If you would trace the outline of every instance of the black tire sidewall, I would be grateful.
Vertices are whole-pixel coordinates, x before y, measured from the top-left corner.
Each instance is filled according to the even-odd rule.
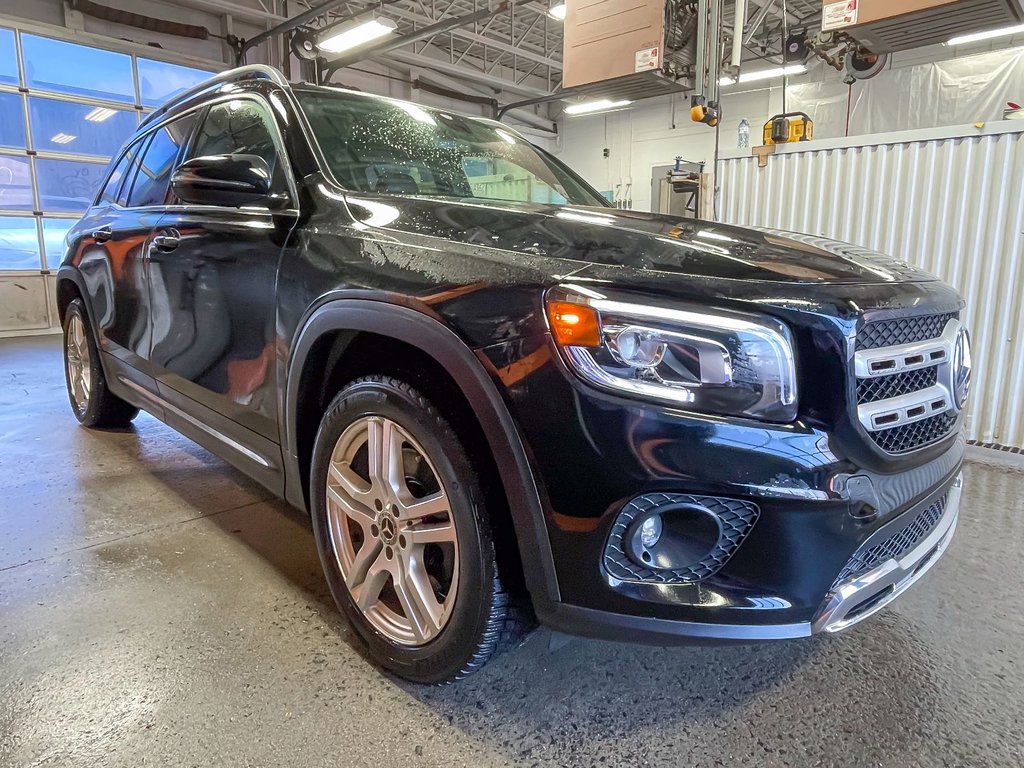
[[[99,351],[94,339],[81,299],[73,299],[65,312],[63,345],[64,369],[67,391],[72,410],[80,423],[90,426],[97,421],[97,411],[101,393],[100,388],[106,386],[99,358]],[[80,318],[83,324],[85,337],[89,350],[90,358],[91,386],[87,404],[85,410],[80,410],[74,398],[67,357],[68,353],[67,343],[70,324],[75,316]]]
[[[314,450],[310,494],[312,522],[321,563],[333,598],[367,646],[370,655],[385,667],[406,678],[422,682],[441,682],[452,679],[463,669],[480,646],[490,618],[494,595],[495,569],[493,543],[483,512],[481,493],[471,463],[453,429],[430,407],[425,408],[417,392],[408,390],[398,382],[382,377],[367,377],[344,388],[331,403],[321,423]],[[387,639],[366,620],[348,592],[335,558],[328,528],[325,493],[330,453],[344,430],[357,419],[373,415],[389,418],[411,434],[426,451],[451,502],[451,513],[456,527],[459,550],[459,581],[453,613],[438,637],[420,647],[402,646]]]

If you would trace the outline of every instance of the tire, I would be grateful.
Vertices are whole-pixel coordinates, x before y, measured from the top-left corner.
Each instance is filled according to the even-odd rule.
[[[314,449],[310,494],[313,527],[320,558],[333,598],[365,645],[370,657],[387,670],[414,682],[436,684],[463,678],[483,666],[509,634],[515,634],[517,619],[498,574],[493,539],[477,475],[457,434],[429,401],[407,383],[385,376],[366,376],[345,386],[331,402],[321,422]],[[377,466],[399,471],[373,472],[370,463],[371,453],[389,457]]]
[[[101,363],[99,351],[81,300],[77,298],[70,302],[65,314],[64,325],[64,367],[67,389],[72,409],[79,422],[88,427],[97,428],[122,428],[128,426],[140,410],[109,391]]]

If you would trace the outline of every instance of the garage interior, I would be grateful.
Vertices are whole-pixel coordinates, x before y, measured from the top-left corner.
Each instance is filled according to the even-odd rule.
[[[814,0],[701,0],[697,2],[410,0],[327,2],[320,0],[0,0],[0,637],[0,766],[89,765],[498,765],[1019,766],[1024,764],[1024,700],[1015,674],[1024,662],[1024,603],[1015,566],[1024,545],[1024,343],[1024,9],[1018,0],[902,0],[823,4]],[[893,606],[846,634],[759,645],[659,648],[562,637],[541,629],[468,680],[435,689],[397,681],[369,663],[336,609],[323,579],[308,519],[220,459],[143,413],[126,432],[82,430],[68,409],[54,281],[66,232],[91,202],[110,159],[147,114],[176,93],[239,63],[273,64],[294,81],[311,80],[502,120],[574,169],[616,207],[801,232],[891,253],[943,278],[963,294],[974,346],[973,392],[965,417],[968,457],[958,533],[940,565]],[[327,52],[325,40],[372,18],[386,32],[353,50]]]

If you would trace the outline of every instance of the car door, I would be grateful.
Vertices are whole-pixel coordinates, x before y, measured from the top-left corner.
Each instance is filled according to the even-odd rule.
[[[283,250],[296,216],[263,206],[186,205],[176,201],[159,222],[151,248],[152,356],[163,395],[170,400],[184,396],[180,402],[206,422],[215,422],[263,458],[271,448],[267,441],[278,442],[276,311],[277,273]],[[205,113],[183,160],[214,155],[255,154],[265,159],[272,173],[274,194],[292,201],[296,199],[277,127],[266,103],[256,95],[239,95],[212,104]]]
[[[148,240],[163,210],[135,209],[128,205],[128,196],[141,156],[152,137],[146,134],[130,145],[115,164],[95,204],[76,229],[77,240],[73,260],[84,280],[89,298],[89,307],[100,347],[123,362],[136,368],[143,367],[149,351],[149,323],[148,290],[146,283],[146,248]]]

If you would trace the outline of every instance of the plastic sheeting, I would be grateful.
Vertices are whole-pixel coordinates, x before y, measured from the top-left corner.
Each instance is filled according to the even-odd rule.
[[[974,385],[966,416],[968,438],[1024,449],[1024,261],[1024,127],[1017,121],[1005,121],[979,129],[973,126],[819,142],[782,148],[761,169],[750,156],[727,158],[720,163],[722,221],[797,231],[852,242],[908,260],[956,286],[968,302],[964,318],[973,335]]]
[[[793,84],[787,90],[787,109],[807,112],[813,118],[816,139],[846,136],[847,107],[850,108],[849,136],[965,124],[981,121],[1001,120],[1007,100],[1024,104],[1024,48],[1016,48],[944,61],[890,68],[873,79],[856,83],[850,89],[831,74],[828,82]]]

